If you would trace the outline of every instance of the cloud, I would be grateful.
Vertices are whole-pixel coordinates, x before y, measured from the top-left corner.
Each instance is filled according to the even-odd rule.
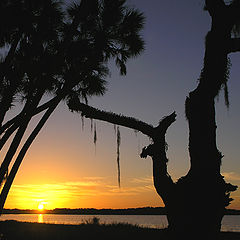
[[[225,172],[221,174],[225,177],[226,180],[231,181],[240,181],[240,174],[239,173],[231,172]]]
[[[143,178],[134,178],[130,181],[133,183],[140,184],[152,184],[153,180],[152,182],[152,177],[145,177]]]
[[[11,190],[11,196],[17,197],[20,198],[26,197],[34,199],[37,199],[42,198],[40,199],[49,198],[53,199],[55,198],[62,199],[60,198],[65,199],[77,197],[82,196],[92,196],[97,194],[98,193],[98,189],[97,188],[101,184],[95,181],[78,181],[76,182],[65,182],[49,184],[21,184],[13,185],[12,189]]]
[[[135,196],[143,193],[143,194],[154,190],[152,179],[152,177],[141,177],[137,178],[133,178],[129,180],[129,184],[127,186],[125,185],[121,186],[121,188],[120,188],[116,185],[107,185],[104,194],[111,195],[123,195],[128,196],[130,195]]]

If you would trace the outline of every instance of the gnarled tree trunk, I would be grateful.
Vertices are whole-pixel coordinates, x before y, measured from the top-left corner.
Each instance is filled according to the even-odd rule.
[[[157,192],[163,200],[166,207],[170,233],[178,239],[194,239],[195,237],[205,239],[217,239],[221,228],[221,223],[224,213],[225,208],[231,201],[230,192],[235,191],[237,187],[225,182],[224,178],[221,174],[220,170],[222,155],[217,148],[216,139],[215,99],[221,89],[224,88],[225,94],[226,105],[229,105],[228,99],[227,84],[229,69],[228,53],[240,51],[240,39],[232,39],[231,32],[240,8],[240,3],[230,5],[226,5],[223,0],[206,0],[206,9],[212,18],[212,26],[210,31],[206,37],[206,45],[203,70],[202,70],[197,88],[188,95],[186,102],[186,115],[189,125],[189,151],[191,167],[187,175],[181,178],[174,184],[167,170],[167,164],[165,135],[168,128],[175,120],[176,115],[174,113],[164,118],[157,127],[154,127],[135,119],[101,111],[85,105],[79,102],[69,102],[69,108],[75,111],[80,111],[85,117],[93,119],[98,119],[130,128],[140,131],[151,138],[153,143],[143,149],[141,157],[152,156],[153,166],[153,173],[154,185]]]
[[[229,62],[228,57],[229,49],[234,49],[228,45],[231,41],[231,34],[234,12],[230,7],[225,5],[223,1],[206,1],[206,7],[212,18],[212,27],[206,38],[206,48],[205,52],[204,65],[197,88],[190,93],[186,101],[186,115],[189,125],[189,150],[191,167],[187,175],[183,177],[175,184],[173,193],[171,193],[171,199],[164,201],[164,196],[159,189],[158,191],[168,209],[169,228],[179,237],[192,238],[196,235],[208,239],[216,239],[221,229],[221,222],[224,214],[224,210],[231,200],[229,196],[230,192],[236,190],[236,187],[226,183],[220,172],[220,168],[222,155],[217,149],[216,138],[215,103],[215,98],[223,86],[225,89],[225,96],[227,106],[228,100],[227,86]],[[156,168],[156,161],[164,161],[164,159],[156,159],[153,155],[153,167]],[[154,174],[161,174],[155,169],[153,169]],[[156,181],[161,181],[159,177]]]
[[[196,149],[201,153],[202,161],[199,155],[189,147],[192,167],[187,175],[174,183],[167,170],[167,164],[168,160],[166,155],[167,147],[165,140],[165,135],[168,128],[175,120],[176,114],[174,113],[164,118],[156,128],[152,126],[136,119],[119,115],[109,112],[102,111],[78,102],[71,102],[68,107],[74,111],[78,111],[87,118],[100,120],[137,130],[148,136],[152,139],[152,144],[142,149],[141,158],[151,157],[153,162],[153,177],[155,189],[163,201],[167,210],[167,216],[169,224],[169,233],[179,239],[183,237],[191,239],[197,234],[198,238],[200,235],[205,239],[217,239],[221,226],[221,222],[223,215],[225,206],[230,202],[229,192],[235,190],[236,187],[226,183],[220,173],[220,166],[221,156],[216,147],[212,149],[208,145],[208,143],[201,145],[200,139],[204,138],[199,136],[199,143],[195,138]],[[193,122],[193,131],[200,124],[198,119],[197,123]],[[214,110],[214,101],[213,105],[207,104],[208,108]],[[194,133],[192,140],[190,130],[190,144],[194,137]],[[189,100],[191,104],[191,93]],[[195,110],[196,116],[199,112]],[[206,134],[209,134],[206,127]],[[212,158],[215,164],[211,162]],[[192,124],[190,119],[189,124]]]

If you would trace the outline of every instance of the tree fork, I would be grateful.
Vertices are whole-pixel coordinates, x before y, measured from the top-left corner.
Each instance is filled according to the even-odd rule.
[[[146,158],[148,156],[152,157],[153,163],[153,175],[154,185],[158,194],[162,197],[165,204],[167,205],[173,201],[174,184],[167,170],[167,164],[168,160],[166,155],[167,145],[165,139],[165,135],[167,131],[171,124],[175,122],[176,118],[176,113],[174,112],[168,116],[167,116],[162,119],[157,127],[154,127],[146,123],[134,118],[126,116],[100,110],[82,103],[77,99],[73,100],[68,103],[69,108],[73,111],[80,112],[86,118],[99,120],[125,127],[136,130],[141,132],[152,139],[153,143],[147,147],[143,148],[141,155],[142,158]]]

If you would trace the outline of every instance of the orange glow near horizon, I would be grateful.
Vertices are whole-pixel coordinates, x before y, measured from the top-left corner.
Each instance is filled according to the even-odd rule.
[[[99,208],[125,208],[151,206],[161,206],[163,205],[159,197],[158,197],[151,184],[151,178],[141,179],[131,179],[131,186],[123,187],[119,189],[118,186],[108,182],[106,178],[98,178],[72,182],[66,182],[50,184],[29,184],[13,185],[6,203],[5,208],[32,209],[39,210],[39,213],[43,213],[45,209],[49,210],[57,208]]]
[[[13,185],[11,189],[4,208],[15,209],[13,208],[22,209],[31,209],[36,210],[40,213],[44,213],[44,210],[49,210],[57,208],[95,208],[99,209],[104,208],[110,208],[114,209],[119,208],[128,208],[145,207],[149,206],[154,207],[165,206],[156,192],[154,188],[151,175],[147,177],[141,177],[124,179],[120,189],[117,185],[116,178],[112,177],[83,177],[73,181],[46,183],[49,179],[45,179],[45,183],[36,183],[28,184],[21,182]],[[234,201],[230,206],[230,208],[240,209],[240,199],[237,194],[233,194]]]
[[[36,210],[40,213],[44,213],[44,210],[49,210],[57,208],[95,208],[99,209],[104,208],[110,208],[114,209],[119,208],[128,208],[145,207],[150,206],[155,207],[164,206],[152,185],[151,178],[132,179],[128,186],[122,187],[120,189],[116,186],[107,184],[103,178],[98,180],[93,180],[73,182],[67,182],[55,184],[31,184],[14,185],[10,192],[9,196],[6,203],[5,208],[31,209]],[[239,197],[233,195],[234,200],[230,207],[231,208],[239,209]]]
[[[93,150],[95,145],[89,143],[88,136],[80,136],[86,142],[81,142],[77,146],[76,141],[68,146],[64,146],[66,143],[66,133],[56,139],[55,137],[50,138],[51,134],[46,130],[47,140],[44,139],[44,134],[40,135],[37,143],[32,146],[28,154],[24,160],[12,187],[4,207],[11,209],[30,209],[37,210],[39,214],[47,210],[58,208],[110,208],[114,209],[118,208],[155,207],[163,207],[164,205],[153,186],[152,175],[152,165],[151,161],[140,161],[136,150],[137,146],[132,146],[128,149],[125,142],[122,143],[121,162],[121,188],[118,188],[116,173],[116,156],[115,147],[106,149],[106,146],[110,146],[116,139],[110,134],[112,138],[105,142],[103,137],[97,144],[97,150],[96,155]],[[225,172],[226,180],[238,185],[240,178],[239,174],[234,172]],[[121,135],[123,139],[128,139],[128,142],[133,143],[137,141],[135,133],[129,133],[122,130]],[[240,209],[240,204],[239,191],[232,195],[234,200],[230,206],[232,208]],[[185,173],[182,171],[174,171],[170,169],[171,173],[175,180]],[[139,148],[148,144],[148,140],[141,139]],[[90,133],[87,131],[83,131],[82,135]],[[80,134],[75,129],[76,135]],[[87,122],[84,127],[87,128]]]
[[[35,209],[41,211],[45,209],[52,209],[62,207],[67,204],[66,197],[70,194],[65,185],[55,184],[24,184],[20,185],[14,185],[11,190],[5,207],[8,208],[31,209]]]

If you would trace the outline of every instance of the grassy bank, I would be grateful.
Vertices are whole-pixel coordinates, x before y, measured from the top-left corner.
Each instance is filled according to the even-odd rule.
[[[85,224],[75,225],[44,224],[34,223],[27,223],[14,221],[4,221],[0,222],[0,227],[1,235],[0,240],[43,240],[68,240],[85,239],[89,240],[108,239],[120,239],[124,240],[129,239],[157,239],[168,240],[167,232],[166,230],[145,228],[128,224],[107,224],[109,225],[95,223],[92,221]],[[221,240],[240,240],[240,233],[227,233],[223,232],[225,233],[221,233]]]

